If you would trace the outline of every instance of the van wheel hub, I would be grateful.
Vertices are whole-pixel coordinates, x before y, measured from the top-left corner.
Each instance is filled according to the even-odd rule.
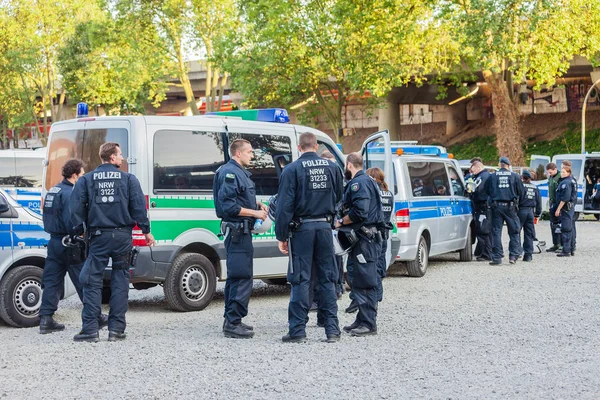
[[[184,273],[182,277],[182,288],[184,293],[187,298],[192,299],[198,299],[202,297],[207,289],[207,277],[204,271],[198,266],[190,266]]]
[[[40,282],[32,279],[27,279],[20,282],[14,292],[14,304],[17,310],[23,315],[36,315],[39,311],[41,300],[42,290]]]

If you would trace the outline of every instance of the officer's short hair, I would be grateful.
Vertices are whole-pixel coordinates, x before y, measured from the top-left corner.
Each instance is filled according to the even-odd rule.
[[[321,158],[323,158],[334,161],[334,162],[336,161],[335,157],[330,151],[326,150],[321,154]]]
[[[472,164],[476,162],[482,163],[482,159],[479,157],[475,157],[471,159],[470,162]]]
[[[562,160],[561,164],[564,166],[572,167],[572,162],[569,160]]]
[[[230,155],[231,157],[235,156],[236,152],[244,147],[245,144],[251,145],[251,144],[248,140],[242,139],[235,139],[230,145],[229,149]]]
[[[477,161],[472,162],[472,166],[470,167],[483,168],[483,163],[479,160],[475,160]]]
[[[118,143],[114,142],[106,142],[100,146],[99,153],[101,160],[108,162],[110,162],[111,158],[112,155],[116,155],[117,153],[117,148],[119,148],[120,147]]]
[[[348,154],[346,158],[346,163],[352,164],[355,168],[357,168],[362,169],[364,162],[362,157],[359,153],[355,152]]]
[[[75,174],[79,175],[84,165],[82,160],[78,159],[70,159],[63,165],[62,170],[62,176],[65,178],[71,178],[73,174]]]
[[[546,165],[546,170],[555,169],[557,169],[557,167],[555,163],[551,162]]]
[[[300,149],[304,151],[307,150],[314,149],[317,145],[317,139],[315,134],[309,132],[305,132],[299,135],[299,143]]]

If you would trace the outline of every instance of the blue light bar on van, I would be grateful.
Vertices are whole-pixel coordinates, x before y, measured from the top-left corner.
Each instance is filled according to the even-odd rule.
[[[227,116],[238,117],[244,120],[265,122],[288,123],[290,122],[287,110],[280,108],[271,108],[269,109],[238,110],[232,111],[212,112],[208,112],[204,115],[212,115]]]
[[[438,156],[441,158],[449,158],[448,153],[441,151],[440,146],[429,146],[425,145],[423,146],[392,146],[391,148],[392,154],[397,154],[397,149],[402,149],[405,155],[423,155]],[[369,153],[384,153],[385,149],[383,147],[375,146],[367,148]]]
[[[81,102],[77,104],[76,111],[76,118],[88,117],[88,106],[86,103],[82,102]]]

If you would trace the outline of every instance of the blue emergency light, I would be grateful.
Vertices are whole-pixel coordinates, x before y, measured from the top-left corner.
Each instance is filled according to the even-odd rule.
[[[280,108],[271,108],[267,109],[240,110],[216,112],[208,112],[204,115],[210,115],[227,116],[238,117],[243,120],[267,122],[286,123],[290,122],[287,110]]]
[[[81,102],[77,104],[76,111],[77,118],[86,117],[88,116],[88,107],[87,103],[83,102]]]

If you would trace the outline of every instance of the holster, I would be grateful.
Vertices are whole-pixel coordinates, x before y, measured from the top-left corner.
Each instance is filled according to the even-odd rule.
[[[112,258],[112,269],[115,270],[129,270],[130,264],[130,262],[131,252],[129,252],[124,254],[113,257]]]
[[[373,240],[375,238],[377,231],[377,229],[375,228],[368,228],[364,226],[361,226],[359,230],[359,231],[365,238],[369,240]]]

